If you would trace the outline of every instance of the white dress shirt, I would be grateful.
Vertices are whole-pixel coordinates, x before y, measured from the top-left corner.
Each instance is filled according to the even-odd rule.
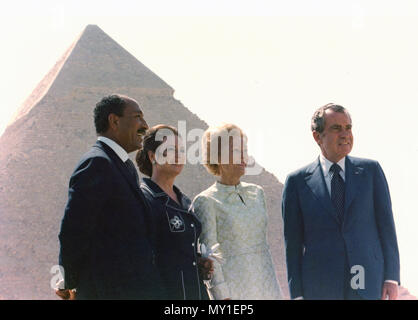
[[[321,153],[319,157],[321,167],[323,172],[327,188],[330,196],[331,196],[331,186],[332,174],[329,173],[331,167],[334,163],[325,158]],[[341,170],[339,173],[343,180],[345,181],[345,157],[336,163],[340,166]]]
[[[109,146],[119,157],[124,163],[129,159],[128,153],[118,144],[114,141],[108,138],[103,136],[99,136],[97,140],[102,142]]]

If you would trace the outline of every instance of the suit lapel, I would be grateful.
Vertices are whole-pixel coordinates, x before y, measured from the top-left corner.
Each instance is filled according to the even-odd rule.
[[[347,155],[345,162],[345,202],[344,221],[346,217],[347,219],[347,214],[350,206],[356,195],[356,194],[360,188],[361,184],[362,175],[365,168],[358,166],[354,165],[351,159]]]
[[[334,208],[328,191],[326,185],[323,173],[319,161],[319,157],[312,165],[309,169],[305,178],[307,184],[317,199],[318,199],[322,206],[336,221],[339,225],[339,221],[336,215],[336,212]]]
[[[147,203],[143,194],[139,187],[139,186],[134,179],[128,169],[123,162],[115,152],[108,146],[104,143],[98,141],[97,144],[112,160],[115,165],[129,184],[134,193],[138,196],[143,203],[147,206]]]

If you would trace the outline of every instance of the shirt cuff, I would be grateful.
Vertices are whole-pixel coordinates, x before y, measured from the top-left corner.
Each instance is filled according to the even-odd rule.
[[[398,281],[392,280],[385,280],[385,282],[392,283],[398,285],[399,285]]]
[[[304,297],[302,296],[300,296],[293,299],[294,300],[304,300]]]

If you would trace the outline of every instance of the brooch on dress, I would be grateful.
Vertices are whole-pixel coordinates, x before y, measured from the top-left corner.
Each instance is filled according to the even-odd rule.
[[[170,223],[175,230],[176,230],[180,229],[183,225],[183,221],[176,215],[175,217],[170,220]]]

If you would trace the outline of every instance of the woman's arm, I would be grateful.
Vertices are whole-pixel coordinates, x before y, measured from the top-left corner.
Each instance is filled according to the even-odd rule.
[[[216,212],[211,204],[209,199],[203,196],[197,196],[192,203],[192,208],[202,224],[202,232],[200,238],[200,242],[204,244],[207,248],[211,248],[214,244],[218,243],[217,234]],[[213,262],[214,271],[208,286],[210,292],[214,299],[219,300],[231,298],[229,287],[224,277],[221,264],[215,260]]]

